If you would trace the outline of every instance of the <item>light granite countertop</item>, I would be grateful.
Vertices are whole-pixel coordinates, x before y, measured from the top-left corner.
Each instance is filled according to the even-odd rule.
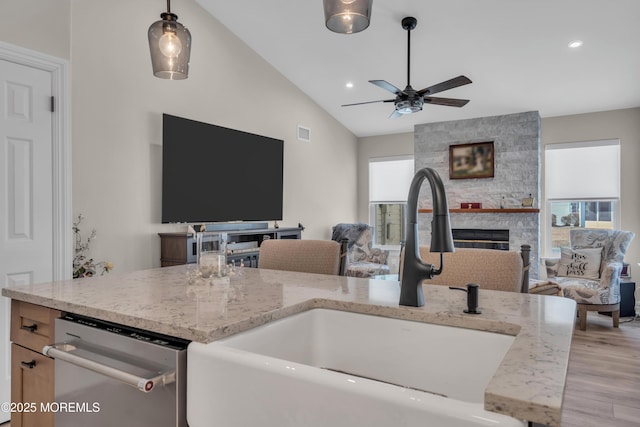
[[[234,275],[224,279],[215,279],[214,284],[189,284],[187,278],[194,264],[119,274],[110,274],[93,278],[25,285],[12,285],[2,289],[2,295],[14,299],[199,342],[207,343],[289,315],[313,308],[326,308],[496,332],[515,336],[514,342],[485,391],[485,409],[550,426],[560,426],[560,416],[576,309],[575,302],[565,298],[485,290],[480,291],[479,304],[483,314],[471,315],[461,312],[466,305],[466,294],[443,286],[424,285],[425,306],[418,308],[399,306],[399,286],[397,282],[247,268],[239,269]]]

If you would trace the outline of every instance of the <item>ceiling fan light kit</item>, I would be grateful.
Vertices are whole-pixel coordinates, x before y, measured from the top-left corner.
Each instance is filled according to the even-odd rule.
[[[149,27],[148,36],[152,66],[154,75],[159,78],[175,80],[187,79],[188,75],[191,43],[191,35],[188,29],[181,24],[177,22],[178,16],[170,12],[170,0],[167,0],[167,12],[160,14],[161,20],[155,22]]]
[[[413,99],[409,99],[397,101],[395,105],[396,111],[400,114],[409,114],[423,110],[422,109],[423,101],[419,98],[415,98]]]
[[[342,106],[350,106],[382,102],[386,103],[390,102],[394,103],[395,109],[389,118],[395,118],[403,115],[410,114],[421,111],[424,103],[447,106],[458,107],[462,107],[470,101],[465,99],[444,98],[429,96],[434,94],[468,84],[473,82],[470,79],[462,75],[417,91],[413,89],[410,83],[410,60],[411,56],[410,43],[410,32],[417,27],[417,20],[413,17],[406,17],[401,21],[402,26],[407,32],[407,84],[404,90],[400,89],[384,80],[369,80],[369,82],[396,95],[396,99],[390,99],[347,104]]]
[[[373,0],[323,0],[325,18],[325,22],[328,29],[334,32],[344,34],[353,34],[365,30],[370,24],[372,4]]]

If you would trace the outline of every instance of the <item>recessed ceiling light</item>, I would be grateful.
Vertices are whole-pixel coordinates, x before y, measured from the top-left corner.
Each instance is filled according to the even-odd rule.
[[[348,88],[353,88],[354,84],[352,82],[348,82],[344,85]]]
[[[583,41],[579,40],[572,40],[568,45],[568,47],[573,48],[577,48],[583,45]]]

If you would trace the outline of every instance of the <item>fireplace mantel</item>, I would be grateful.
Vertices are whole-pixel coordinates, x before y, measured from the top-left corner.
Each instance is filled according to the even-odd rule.
[[[541,211],[537,208],[498,208],[466,209],[462,209],[458,208],[456,209],[449,209],[449,213],[538,213]],[[433,209],[419,209],[418,212],[421,213],[431,213]]]

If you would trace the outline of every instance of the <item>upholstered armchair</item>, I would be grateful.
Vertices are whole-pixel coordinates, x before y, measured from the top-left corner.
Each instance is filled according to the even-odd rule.
[[[373,236],[372,229],[368,224],[347,224],[341,223],[333,227],[332,240],[339,242],[343,240],[347,240],[347,248],[345,270],[344,274],[347,276],[368,278],[377,275],[382,275],[389,274],[389,268],[387,262],[389,251],[373,248],[372,243]]]
[[[620,274],[622,269],[624,256],[634,236],[634,232],[617,230],[583,229],[571,229],[570,234],[570,240],[571,248],[561,248],[561,258],[555,262],[545,262],[549,281],[557,283],[561,290],[563,296],[575,300],[578,305],[579,326],[582,331],[586,330],[587,311],[612,312],[613,327],[618,327],[619,323],[620,303]]]

